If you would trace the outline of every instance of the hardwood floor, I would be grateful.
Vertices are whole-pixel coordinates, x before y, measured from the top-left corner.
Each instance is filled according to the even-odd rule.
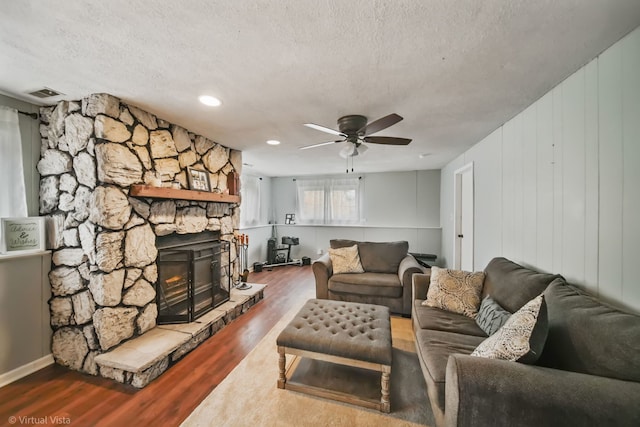
[[[260,341],[267,333],[291,307],[315,295],[314,280],[310,266],[287,266],[251,274],[248,282],[267,283],[263,300],[186,356],[157,379],[141,390],[109,380],[78,373],[54,364],[0,389],[0,425],[57,425],[64,424],[76,426],[178,426],[197,406]],[[16,417],[13,424],[10,417]]]

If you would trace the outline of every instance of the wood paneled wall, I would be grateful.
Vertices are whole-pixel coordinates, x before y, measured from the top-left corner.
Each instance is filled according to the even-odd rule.
[[[474,248],[475,270],[483,269],[492,257],[502,256],[543,271],[562,273],[569,281],[620,305],[640,311],[640,284],[637,268],[640,250],[640,66],[640,27],[558,85],[536,102],[443,168],[441,178],[441,215],[443,234],[443,257],[450,265],[453,255],[453,172],[469,162],[474,162],[475,225]]]

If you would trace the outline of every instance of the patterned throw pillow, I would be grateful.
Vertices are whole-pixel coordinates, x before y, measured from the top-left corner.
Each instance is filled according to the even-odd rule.
[[[330,248],[328,251],[333,267],[333,274],[350,273],[363,273],[364,271],[360,259],[357,245],[334,249]]]
[[[427,294],[427,299],[421,304],[428,306],[442,309],[456,313],[462,314],[472,318],[476,317],[480,303],[480,299],[485,275],[484,272],[470,272],[457,270],[443,269],[434,266],[431,269],[431,274],[430,283]]]
[[[502,308],[491,296],[487,295],[483,300],[481,304],[476,318],[476,322],[481,329],[488,335],[490,336],[500,329],[510,317],[511,313]]]
[[[548,329],[546,306],[543,295],[539,295],[513,314],[497,332],[482,342],[471,355],[481,357],[528,363],[535,363],[541,353],[545,343]]]

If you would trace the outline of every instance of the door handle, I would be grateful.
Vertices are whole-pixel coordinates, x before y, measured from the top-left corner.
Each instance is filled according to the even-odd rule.
[[[463,238],[463,235],[462,234],[458,234],[457,237],[459,238]]]

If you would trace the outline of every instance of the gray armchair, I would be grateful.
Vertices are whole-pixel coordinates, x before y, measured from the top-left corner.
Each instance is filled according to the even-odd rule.
[[[330,257],[328,252],[314,262],[312,266],[316,282],[316,298],[342,301],[366,303],[387,306],[394,313],[406,316],[411,315],[412,295],[412,276],[417,273],[423,273],[428,270],[421,266],[413,256],[408,253],[408,242],[404,241],[394,242],[361,242],[350,240],[330,240],[331,248],[337,248],[357,245],[364,273],[356,273],[334,274]]]

